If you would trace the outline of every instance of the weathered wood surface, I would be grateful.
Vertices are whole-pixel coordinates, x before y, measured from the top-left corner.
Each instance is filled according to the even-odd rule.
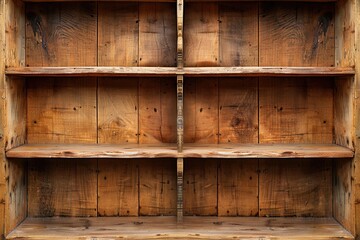
[[[7,239],[27,239],[32,240],[61,239],[78,240],[86,238],[124,239],[238,239],[283,239],[300,240],[307,239],[317,240],[354,239],[354,237],[332,218],[256,218],[252,217],[242,218],[236,218],[228,217],[224,218],[212,217],[184,217],[184,222],[181,224],[177,223],[176,217],[142,217],[112,218],[28,218],[14,231],[8,235]]]
[[[119,145],[103,144],[27,144],[13,149],[7,152],[7,157],[22,158],[168,158],[175,158],[178,156],[177,152],[177,148],[175,144],[146,145],[126,144]]]

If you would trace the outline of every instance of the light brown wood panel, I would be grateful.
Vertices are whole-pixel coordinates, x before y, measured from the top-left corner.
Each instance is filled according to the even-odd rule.
[[[332,216],[332,161],[317,159],[307,159],[292,161],[281,159],[277,159],[271,160],[268,159],[264,160],[260,160],[259,195],[259,216],[292,216],[315,217],[321,217]]]
[[[98,2],[98,66],[138,66],[139,50],[139,11],[137,2]]]
[[[28,3],[26,9],[26,66],[97,66],[97,11],[95,2],[73,2],[71,3]]]
[[[28,99],[27,106],[27,137],[28,143],[97,143],[96,111],[96,78],[47,78],[46,81],[41,78],[30,78],[27,83],[27,95]]]
[[[98,78],[98,142],[101,143],[113,144],[128,143],[138,143],[138,111],[139,107],[138,100],[138,78]]]
[[[189,121],[188,125],[195,125],[194,142],[197,143],[205,143],[209,144],[214,143],[218,143],[218,137],[219,129],[218,131],[219,117],[218,80],[217,78],[192,78],[188,81],[195,81],[196,86],[195,105],[195,109],[190,105],[186,113],[190,113],[190,109],[195,111],[195,123],[190,122],[191,119],[187,120]],[[185,104],[189,104],[186,101]],[[185,121],[188,119],[186,117]],[[192,135],[192,133],[189,134]]]
[[[249,3],[245,2],[240,4],[237,2],[220,2],[219,7],[220,39],[219,37],[220,45],[220,57],[219,66],[258,66],[258,3]]]
[[[75,160],[67,159],[54,159],[51,161],[41,159],[29,161],[28,172],[28,215],[31,217],[44,217],[61,216],[84,217],[97,216],[97,160],[93,159],[79,159]]]
[[[275,3],[265,3],[260,3],[259,22],[259,46],[260,66],[334,66],[335,61],[334,54],[334,20],[335,16],[333,3],[319,4],[321,3],[291,3],[287,2]]]
[[[332,143],[333,139],[333,78],[305,78],[300,79],[296,78],[260,78],[259,101],[260,101],[259,120],[260,124],[259,139],[260,143]]]
[[[188,3],[185,5],[184,16],[184,62],[185,66],[219,66],[219,40],[218,3],[210,2],[206,3]]]
[[[232,160],[222,159],[220,162],[220,166],[218,176],[219,180],[218,191],[218,216],[258,216],[258,188],[258,159],[240,159]]]
[[[176,142],[176,83],[175,79],[169,78],[148,78],[144,79],[140,79],[139,88],[139,143],[169,143]]]
[[[162,215],[176,215],[177,198],[176,159],[155,159],[150,161],[146,159],[140,160],[139,167],[139,215],[145,216]]]
[[[184,215],[193,215],[208,216],[217,215],[218,211],[217,197],[218,183],[218,160],[214,159],[184,159],[184,173],[183,198],[184,202],[183,203]]]
[[[99,172],[98,179],[98,216],[138,216],[139,196],[139,190],[138,186],[139,182],[138,169],[138,161],[134,159],[125,160],[115,159],[102,159],[98,161],[98,168]]]
[[[194,143],[195,141],[196,117],[196,82],[197,81],[192,78],[185,78],[184,81],[183,86],[184,90],[183,91],[184,101],[183,105],[184,119],[184,143]]]
[[[219,81],[219,143],[258,143],[258,78],[220,78]]]
[[[176,6],[172,3],[143,3],[139,3],[139,61],[140,66],[176,66],[176,38]]]

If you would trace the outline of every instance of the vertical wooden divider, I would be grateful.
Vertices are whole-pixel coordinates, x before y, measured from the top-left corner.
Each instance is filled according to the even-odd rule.
[[[177,77],[177,138],[178,152],[182,152],[184,139],[184,126],[183,121],[184,123],[183,114],[183,75],[179,74]],[[183,69],[183,16],[184,4],[183,0],[177,0],[177,65],[178,69]],[[184,163],[183,158],[178,158],[177,161],[177,221],[181,223],[183,220],[183,167]]]

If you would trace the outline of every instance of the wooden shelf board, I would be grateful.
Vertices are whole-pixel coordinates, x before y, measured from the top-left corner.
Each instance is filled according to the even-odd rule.
[[[185,144],[184,146],[183,153],[178,157],[191,158],[350,158],[354,156],[354,152],[347,148],[333,144],[236,144],[220,144],[216,145],[192,144]]]
[[[261,239],[314,239],[354,239],[352,235],[348,232],[336,221],[331,218],[267,218],[245,217],[184,217],[183,223],[177,223],[176,217],[109,217],[87,218],[27,218],[23,223],[7,236],[7,239],[28,239],[32,240],[55,239],[66,239],[70,240],[85,239],[95,239],[99,238],[104,239]]]
[[[296,76],[300,77],[307,76],[351,76],[355,74],[354,68],[321,67],[186,67],[182,70],[175,67],[24,67],[20,68],[6,68],[6,74],[10,76],[23,76],[27,77],[36,76],[60,77],[69,76],[174,76],[178,74],[180,75],[195,76],[246,76],[250,77],[267,76]]]
[[[5,154],[10,158],[177,158],[177,148],[176,144],[150,145],[126,144],[121,145],[99,144],[26,144],[10,150]]]

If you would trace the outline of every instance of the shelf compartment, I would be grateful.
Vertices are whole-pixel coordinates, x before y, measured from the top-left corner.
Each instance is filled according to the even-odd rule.
[[[176,144],[152,145],[125,144],[121,145],[109,144],[26,144],[10,150],[5,154],[10,158],[176,158],[178,154]]]
[[[354,156],[354,152],[348,148],[333,144],[207,144],[185,144],[184,146],[183,153],[179,154],[180,157],[189,158],[350,158]]]
[[[101,238],[132,239],[223,239],[256,239],[260,238],[283,239],[354,239],[354,237],[332,218],[258,218],[254,217],[240,218],[229,217],[225,218],[209,217],[184,217],[183,223],[177,223],[176,217],[137,217],[121,218],[28,218],[17,228],[7,236],[7,239],[67,239]]]

